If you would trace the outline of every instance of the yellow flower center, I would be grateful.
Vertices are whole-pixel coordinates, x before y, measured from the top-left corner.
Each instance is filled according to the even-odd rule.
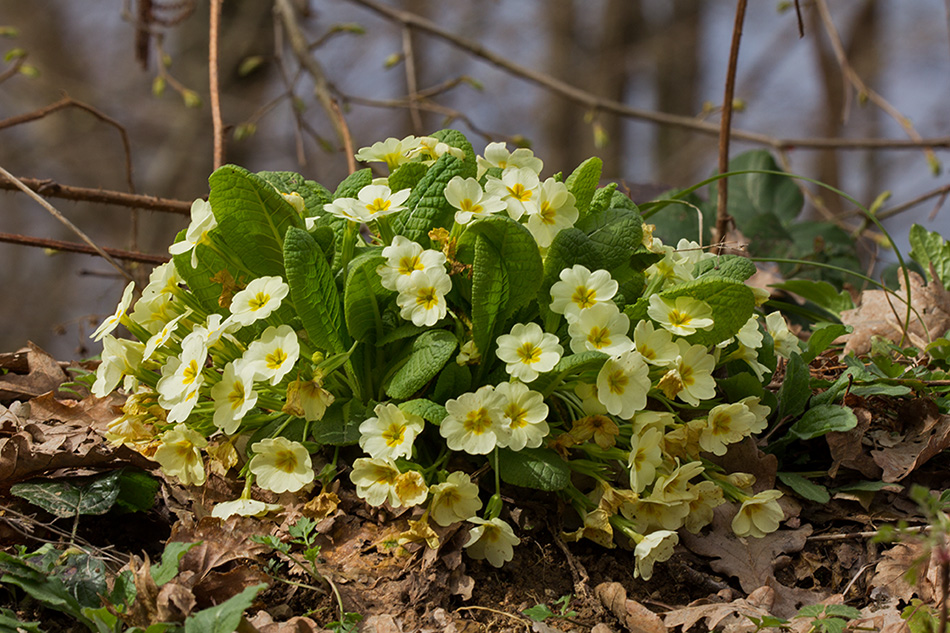
[[[690,314],[681,312],[673,308],[668,314],[668,318],[671,325],[679,327],[688,326],[693,318]]]
[[[540,347],[536,346],[530,342],[524,342],[517,348],[516,352],[522,363],[530,365],[539,362],[542,351]]]
[[[268,303],[270,299],[270,295],[260,290],[255,296],[250,299],[248,303],[251,310],[256,311],[262,308]]]
[[[411,275],[411,273],[417,270],[423,270],[424,268],[418,256],[405,256],[399,260],[399,263],[397,269],[398,273],[402,275]]]
[[[481,205],[470,199],[465,199],[460,202],[460,207],[461,211],[465,212],[469,212],[475,214],[481,213],[483,211],[483,207]]]
[[[601,328],[594,326],[590,331],[586,339],[598,350],[611,344],[610,331],[608,328]]]
[[[434,287],[427,287],[425,288],[421,288],[417,290],[416,301],[417,305],[424,307],[427,310],[433,309],[438,303],[438,293]]]
[[[608,388],[611,393],[619,395],[623,394],[629,382],[629,377],[622,369],[616,369],[608,374],[607,379]]]
[[[245,388],[242,381],[235,381],[230,392],[229,392],[227,397],[232,409],[236,409],[245,401]]]
[[[504,409],[504,415],[510,419],[510,427],[513,429],[518,429],[527,426],[528,422],[526,419],[527,410],[517,404],[511,403]]]
[[[298,461],[293,451],[289,450],[278,450],[274,457],[274,467],[286,473],[293,473],[297,469]]]
[[[200,368],[196,360],[192,359],[183,371],[182,384],[187,386],[194,383],[200,373]]]
[[[265,357],[266,366],[271,370],[277,370],[288,360],[289,356],[282,348],[278,347],[270,352]]]
[[[533,192],[529,189],[525,188],[522,183],[517,183],[511,187],[507,187],[507,190],[512,197],[522,202],[526,202],[532,198]]]
[[[393,423],[382,434],[382,438],[385,440],[386,444],[389,448],[393,448],[403,444],[404,440],[406,427],[403,425]]]
[[[556,211],[547,200],[540,204],[539,215],[543,224],[554,225],[556,220]]]
[[[719,413],[709,419],[709,426],[713,435],[725,435],[731,431],[731,424],[732,420],[730,415],[721,413]]]
[[[576,287],[570,300],[581,309],[585,309],[593,306],[596,302],[596,290],[588,288],[585,286],[581,285]]]
[[[388,210],[391,205],[391,200],[387,199],[377,198],[372,202],[365,207],[370,214],[380,213]]]
[[[475,435],[480,435],[488,431],[492,426],[492,420],[485,408],[483,407],[469,412],[466,416],[463,426],[466,431]]]

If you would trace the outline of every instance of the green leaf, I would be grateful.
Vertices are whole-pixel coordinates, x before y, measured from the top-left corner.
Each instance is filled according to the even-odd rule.
[[[582,352],[562,357],[551,371],[541,375],[531,384],[531,388],[542,393],[549,394],[561,384],[564,380],[582,373],[597,370],[605,363],[609,356],[596,350],[589,350]]]
[[[429,169],[412,191],[406,203],[407,210],[390,216],[392,228],[398,233],[428,249],[431,243],[428,234],[431,229],[439,227],[450,228],[454,221],[454,208],[449,203],[444,194],[445,186],[455,175],[463,178],[474,177],[476,167],[474,162],[460,160],[447,153],[441,156]]]
[[[600,158],[592,157],[586,160],[575,169],[565,182],[568,189],[573,195],[575,199],[575,205],[581,217],[586,216],[595,191],[599,183],[603,164]]]
[[[741,282],[727,277],[708,276],[683,283],[658,294],[665,299],[674,299],[681,296],[686,296],[703,301],[708,304],[712,312],[713,326],[710,330],[699,330],[684,339],[691,343],[708,346],[715,345],[736,335],[751,316],[755,305],[754,296],[750,288]],[[647,318],[648,297],[642,297],[633,305],[627,307],[624,311],[633,323]]]
[[[82,606],[67,590],[61,579],[55,576],[47,576],[21,560],[5,552],[0,552],[0,585],[12,585],[20,588],[45,607],[61,612],[79,621],[90,629],[94,629],[94,625],[89,619],[82,615]],[[55,554],[57,550],[51,550]]]
[[[216,170],[209,178],[210,191],[209,200],[218,224],[214,232],[225,244],[226,251],[249,271],[253,277],[274,276],[284,277],[283,239],[290,227],[303,228],[303,222],[291,205],[286,201],[274,187],[262,178],[234,165],[225,165]]]
[[[474,176],[476,172],[476,157],[473,147],[464,134],[459,131],[452,129],[444,129],[430,135],[438,140],[444,142],[450,146],[455,147],[462,150],[464,154],[464,162],[471,165],[471,176]]]
[[[67,553],[58,560],[55,573],[63,582],[65,588],[77,601],[81,606],[95,608],[102,604],[100,596],[106,594],[108,590],[106,579],[106,568],[103,562],[85,553]]]
[[[388,185],[393,192],[414,187],[415,187],[428,170],[428,166],[420,162],[410,162],[397,167],[390,175],[388,179]]]
[[[780,481],[790,488],[797,494],[803,498],[814,502],[824,504],[830,502],[830,495],[826,487],[814,483],[799,474],[786,472],[778,472],[777,476]]]
[[[704,259],[696,263],[693,272],[694,278],[706,275],[725,277],[741,281],[745,281],[757,272],[756,266],[749,258],[732,255],[722,255],[715,258]]]
[[[537,622],[542,622],[546,619],[555,616],[555,615],[546,604],[538,604],[533,607],[523,610],[522,613],[531,619]]]
[[[779,413],[777,419],[798,418],[806,409],[811,393],[809,385],[809,369],[798,353],[792,353],[786,367],[786,374],[779,392]]]
[[[542,260],[536,242],[527,229],[507,216],[499,215],[488,217],[469,224],[459,238],[458,247],[458,261],[472,265],[472,290],[471,294],[473,339],[476,346],[483,356],[487,354],[499,333],[496,326],[517,310],[533,301],[537,294],[543,270]]]
[[[598,213],[591,213],[577,222],[574,227],[586,234],[602,260],[604,269],[610,270],[628,261],[633,251],[642,244],[643,222],[639,213],[633,210],[612,208]]]
[[[839,324],[828,324],[814,329],[807,343],[807,350],[803,355],[803,359],[806,364],[814,360],[832,344],[834,340],[847,333],[851,332],[852,327]]]
[[[200,542],[189,543],[174,541],[167,542],[162,554],[161,562],[151,567],[150,572],[153,580],[157,586],[161,586],[172,580],[178,574],[180,561],[185,554],[194,547],[200,544]]]
[[[850,430],[857,426],[857,418],[850,408],[837,405],[825,404],[812,407],[789,429],[788,435],[793,438],[804,440],[816,438],[833,431],[842,432]]]
[[[373,176],[371,168],[364,168],[351,174],[340,183],[333,195],[334,200],[341,197],[356,198],[360,190],[371,183]]]
[[[915,224],[910,228],[909,239],[911,246],[910,256],[922,266],[929,284],[934,280],[930,270],[932,265],[938,279],[945,287],[950,284],[950,244],[938,232],[928,231],[920,225]]]
[[[780,226],[790,226],[795,222],[804,204],[803,195],[792,178],[775,174],[750,173],[729,177],[729,195],[727,211],[734,219],[738,228],[752,240],[753,236],[746,230],[746,226],[757,220],[777,221]],[[740,154],[729,162],[728,171],[756,170],[775,171],[783,171],[768,152],[764,150],[756,150]]]
[[[632,207],[620,207],[611,203],[618,185],[617,183],[609,183],[607,186],[597,189],[594,193],[589,206],[588,213],[598,213],[603,211],[608,208],[630,208]],[[637,210],[634,204],[632,210]]]
[[[256,174],[284,194],[296,193],[303,197],[308,217],[318,214],[321,210],[323,205],[332,201],[333,197],[331,192],[318,182],[306,179],[298,173],[286,171],[263,171]]]
[[[186,633],[232,633],[238,628],[244,611],[252,605],[257,594],[269,586],[263,583],[247,587],[240,593],[220,604],[203,610],[191,615],[186,619],[184,629]]]
[[[142,470],[133,468],[123,468],[118,481],[120,491],[114,506],[128,512],[133,512],[149,510],[154,504],[156,495],[160,486],[158,480]]]
[[[523,487],[549,491],[563,490],[570,484],[570,470],[566,462],[553,450],[545,448],[526,448],[517,452],[506,449],[499,449],[498,456],[498,466],[501,479],[510,484]]]
[[[439,373],[447,361],[452,357],[458,344],[453,333],[443,330],[428,330],[414,340],[408,355],[399,369],[395,371],[385,386],[385,392],[391,399],[404,400],[417,392]]]
[[[384,326],[382,315],[385,306],[391,302],[397,292],[383,288],[380,275],[375,270],[386,262],[386,258],[378,254],[378,250],[374,249],[371,253],[354,259],[350,267],[344,290],[344,312],[347,329],[352,338],[359,341],[379,341],[384,336]]]
[[[777,284],[773,284],[772,287],[793,293],[825,309],[836,317],[840,316],[841,312],[855,308],[850,295],[847,291],[837,291],[834,286],[827,282],[804,279],[793,279]]]
[[[19,619],[14,611],[6,608],[0,608],[0,631],[15,633],[43,633],[43,629],[40,628],[40,622],[24,622]]]
[[[288,230],[284,245],[284,257],[290,294],[302,323],[314,345],[327,352],[340,353],[346,350],[349,345],[342,335],[342,322],[339,296],[331,271],[322,251],[315,241],[305,230],[292,227]]]
[[[122,472],[118,470],[92,478],[76,478],[56,480],[35,480],[11,486],[10,492],[44,509],[58,517],[64,518],[79,515],[97,515],[104,514],[112,508],[120,492],[119,478]]]
[[[375,404],[364,405],[356,400],[349,400],[342,403],[338,401],[328,408],[322,420],[314,424],[311,431],[315,440],[321,444],[337,446],[344,446],[356,444],[360,437],[359,427],[367,418],[372,416],[371,412]]]
[[[435,387],[432,393],[432,398],[438,402],[444,402],[451,398],[455,398],[459,395],[470,390],[472,382],[472,376],[471,371],[468,366],[461,366],[456,363],[451,362],[446,364],[438,376]]]
[[[399,404],[398,407],[405,412],[414,414],[435,425],[439,426],[447,415],[447,412],[443,406],[429,400],[420,398],[406,401]]]

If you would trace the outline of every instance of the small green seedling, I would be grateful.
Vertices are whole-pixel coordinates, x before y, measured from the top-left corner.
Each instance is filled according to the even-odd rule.
[[[845,605],[836,604],[832,605],[815,604],[803,606],[793,618],[811,618],[811,627],[807,633],[842,633],[850,620],[861,617],[861,613],[858,609]]]
[[[552,603],[556,606],[561,605],[557,613],[553,611],[545,604],[538,604],[533,607],[523,610],[522,613],[534,621],[541,622],[549,618],[560,618],[565,619],[577,616],[577,612],[569,608],[570,602],[572,598],[572,594],[567,594]]]

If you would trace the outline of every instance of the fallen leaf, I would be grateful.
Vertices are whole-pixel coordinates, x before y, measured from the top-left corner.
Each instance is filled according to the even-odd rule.
[[[253,631],[257,633],[315,633],[325,630],[309,617],[304,617],[296,616],[284,621],[275,621],[268,611],[260,610],[254,616],[247,618],[247,622],[254,627]]]
[[[935,403],[920,399],[916,399],[906,404],[900,415],[900,419],[905,423],[903,440],[892,447],[881,448],[871,452],[871,458],[884,470],[881,479],[885,482],[898,482],[934,456],[950,446],[950,416],[940,414]]]
[[[927,286],[919,274],[910,271],[910,303],[919,316],[912,314],[905,334],[904,326],[907,292],[903,276],[899,276],[900,290],[893,294],[882,290],[866,290],[860,295],[858,307],[841,312],[840,318],[843,324],[853,326],[853,331],[843,339],[845,343],[843,354],[853,352],[858,355],[868,354],[872,337],[879,336],[899,344],[903,341],[921,349],[925,347],[928,341],[944,335],[950,327],[950,295],[937,279]]]
[[[827,472],[831,478],[836,477],[838,470],[843,466],[857,471],[870,480],[876,480],[880,478],[882,470],[869,455],[866,448],[863,444],[863,439],[867,434],[872,418],[870,411],[864,408],[851,407],[858,420],[856,427],[846,432],[834,431],[826,434],[825,439],[829,447],[832,459],[832,464]]]
[[[9,361],[12,368],[7,368],[9,373],[0,375],[0,401],[7,401],[32,398],[57,389],[61,384],[69,379],[68,375],[54,358],[30,341],[27,348],[19,350],[13,358]],[[24,353],[26,357],[27,373],[17,373],[16,368],[22,369],[22,362],[21,358]]]
[[[729,446],[727,452],[722,456],[706,455],[712,462],[724,468],[726,472],[743,472],[751,474],[755,477],[754,490],[758,492],[767,489],[774,488],[778,462],[776,455],[765,453],[759,449],[754,438],[746,437],[743,441]]]
[[[621,584],[616,582],[605,582],[596,586],[594,592],[608,610],[623,623],[631,633],[666,633],[666,628],[659,616],[648,609],[638,602],[628,598],[625,590]]]
[[[935,575],[938,566],[934,565],[923,544],[915,541],[906,541],[898,543],[884,552],[882,558],[877,564],[870,582],[873,598],[883,594],[907,603],[915,596],[930,604],[937,592]],[[905,575],[915,565],[917,582],[914,586],[908,582]]]
[[[174,526],[169,541],[200,543],[192,548],[182,557],[179,567],[180,572],[190,571],[195,574],[194,586],[200,583],[214,568],[235,560],[253,560],[258,555],[268,551],[266,547],[250,540],[251,536],[268,534],[270,528],[262,521],[254,518],[235,515],[224,521],[213,517],[205,517],[193,526],[187,526],[180,522]]]
[[[755,590],[746,598],[724,603],[711,603],[706,599],[697,600],[684,607],[666,613],[663,618],[666,628],[682,627],[683,632],[690,630],[703,619],[705,629],[711,631],[715,629],[731,633],[747,633],[755,630],[756,626],[749,617],[760,618],[770,615],[776,592],[770,587],[766,586]]]

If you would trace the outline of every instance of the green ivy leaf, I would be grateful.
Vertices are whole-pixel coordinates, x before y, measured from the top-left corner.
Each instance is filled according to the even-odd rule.
[[[185,633],[233,633],[240,625],[243,613],[252,605],[257,594],[269,586],[263,583],[246,587],[242,592],[215,606],[204,609],[191,615],[186,619],[184,629]]]
[[[378,254],[379,249],[373,249],[371,252],[354,259],[350,266],[344,289],[344,312],[347,329],[352,338],[359,341],[379,341],[385,332],[382,317],[383,309],[397,293],[383,287],[380,275],[376,272],[377,267],[385,263],[386,258]]]
[[[950,285],[950,244],[938,232],[928,231],[922,226],[915,224],[910,228],[909,239],[911,246],[910,256],[922,266],[929,284],[934,280],[930,270],[932,265],[941,284],[945,286]]]
[[[342,338],[342,322],[339,295],[330,268],[322,251],[315,241],[305,230],[292,227],[288,230],[284,245],[284,257],[290,293],[299,316],[313,344],[326,352],[340,353],[348,349],[348,342]]]
[[[393,374],[385,386],[386,395],[395,400],[403,400],[410,397],[424,386],[439,373],[445,364],[452,356],[458,344],[454,334],[444,330],[429,330],[417,337],[413,342],[407,357]]]
[[[115,503],[121,489],[119,482],[121,471],[117,470],[91,478],[75,478],[55,480],[37,480],[11,485],[10,492],[38,506],[60,518],[73,517],[77,515],[101,515],[109,511]]]
[[[293,208],[270,183],[242,168],[232,165],[226,165],[216,170],[209,178],[210,189],[209,200],[218,225],[214,231],[225,244],[226,252],[241,263],[254,277],[273,276],[284,276],[283,239],[289,227],[303,228],[303,222]]]
[[[849,431],[857,426],[857,418],[850,408],[843,406],[828,404],[824,404],[812,407],[789,429],[788,436],[796,439],[807,440],[822,436],[832,431],[841,432]]]
[[[575,205],[582,219],[587,213],[592,199],[600,179],[603,163],[598,157],[590,157],[577,167],[567,179],[565,183],[568,189],[573,195],[575,199]]]
[[[501,479],[510,484],[522,487],[537,489],[547,491],[555,491],[565,489],[570,482],[570,470],[566,462],[553,450],[545,448],[526,448],[517,452],[506,449],[498,449],[498,466]]]

